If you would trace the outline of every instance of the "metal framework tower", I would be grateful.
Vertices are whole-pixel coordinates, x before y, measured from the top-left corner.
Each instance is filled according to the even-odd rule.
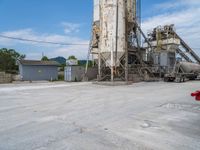
[[[118,80],[123,81],[137,81],[137,76],[142,80],[155,80],[159,72],[159,78],[163,73],[170,72],[171,68],[173,68],[174,62],[176,58],[174,53],[179,53],[186,61],[192,62],[192,60],[177,46],[181,44],[183,49],[188,53],[200,64],[200,59],[188,45],[173,31],[171,26],[164,26],[164,29],[159,28],[155,28],[151,34],[147,38],[141,29],[141,0],[94,0],[94,16],[92,30],[92,36],[88,56],[92,54],[95,61],[98,67],[98,80],[100,81],[109,80],[113,82]],[[143,47],[141,45],[141,41],[142,37],[145,41]]]

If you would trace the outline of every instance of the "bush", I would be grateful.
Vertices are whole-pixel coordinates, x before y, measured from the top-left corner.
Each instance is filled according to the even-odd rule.
[[[58,75],[58,81],[64,81],[64,75]]]

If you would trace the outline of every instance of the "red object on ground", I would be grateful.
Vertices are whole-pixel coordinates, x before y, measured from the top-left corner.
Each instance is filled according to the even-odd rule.
[[[191,94],[192,97],[196,97],[196,100],[199,101],[200,101],[200,91],[197,91]]]

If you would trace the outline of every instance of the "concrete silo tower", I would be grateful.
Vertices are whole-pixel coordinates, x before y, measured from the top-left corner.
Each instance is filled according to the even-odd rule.
[[[137,35],[137,24],[136,26],[137,18],[137,0],[94,0],[94,13],[93,28],[92,49],[92,53],[98,65],[98,79],[103,80],[110,79],[111,81],[118,80],[123,80],[128,81],[128,55],[129,51],[133,51],[138,45],[134,44],[134,41],[138,41]],[[135,37],[137,40],[134,40]]]

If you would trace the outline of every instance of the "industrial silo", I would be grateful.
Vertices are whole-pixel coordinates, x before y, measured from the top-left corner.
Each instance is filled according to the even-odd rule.
[[[100,0],[94,0],[94,4],[92,5],[94,5],[93,14],[93,21],[95,22],[100,20],[100,5],[99,4]]]
[[[105,60],[106,64],[106,66],[111,68],[115,66],[119,66],[119,61],[120,59],[123,55],[125,51],[125,17],[124,0],[101,0],[100,3],[100,15],[101,19],[100,26],[100,50],[101,54]],[[117,53],[117,56],[114,55]]]
[[[93,27],[92,50],[93,56],[96,56],[96,61],[98,64],[100,81],[104,79],[104,77],[109,77],[113,82],[113,78],[124,78],[127,74],[126,70],[128,70],[128,53],[129,45],[131,45],[132,40],[128,39],[133,35],[136,15],[136,0],[94,0],[94,4]]]

